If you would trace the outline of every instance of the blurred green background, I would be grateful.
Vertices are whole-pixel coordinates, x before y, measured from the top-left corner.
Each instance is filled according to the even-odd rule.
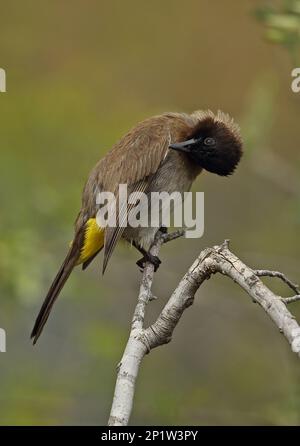
[[[246,149],[244,158],[235,175],[228,179],[205,173],[197,180],[193,190],[205,191],[205,236],[198,240],[179,240],[164,247],[161,253],[163,265],[156,274],[154,292],[160,298],[148,306],[148,322],[153,321],[182,275],[202,248],[231,239],[231,249],[251,267],[281,270],[295,281],[300,281],[299,234],[300,230],[300,134],[299,129],[300,95],[291,91],[291,73],[299,52],[299,1],[242,1],[174,0],[143,2],[133,0],[104,2],[99,0],[47,1],[29,0],[25,2],[0,2],[0,66],[7,71],[7,93],[0,95],[0,192],[1,196],[0,243],[0,285],[1,301],[0,326],[7,331],[7,352],[0,355],[0,424],[105,424],[110,410],[118,361],[125,346],[141,274],[135,264],[138,254],[124,245],[117,248],[105,276],[101,277],[100,257],[84,274],[79,268],[74,272],[56,305],[38,345],[33,348],[28,338],[38,309],[72,238],[72,225],[80,206],[81,191],[89,170],[117,139],[138,121],[157,113],[212,108],[227,111],[241,124]],[[144,360],[139,378],[131,424],[189,424],[208,425],[257,424],[286,425],[300,423],[300,382],[299,361],[270,320],[237,285],[223,277],[215,277],[198,290],[196,302],[184,315],[170,344],[155,350]],[[276,292],[286,295],[291,293],[275,279],[267,282]],[[291,311],[300,319],[300,304],[291,305]]]

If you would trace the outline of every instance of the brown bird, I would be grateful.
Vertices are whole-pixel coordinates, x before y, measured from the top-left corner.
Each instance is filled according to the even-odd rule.
[[[84,270],[104,247],[103,273],[118,240],[122,238],[133,244],[144,256],[137,264],[142,267],[146,261],[151,261],[157,269],[161,261],[149,253],[149,248],[159,227],[133,227],[120,225],[103,228],[99,227],[96,220],[96,215],[99,209],[97,202],[97,194],[106,191],[113,192],[117,197],[119,184],[127,184],[129,193],[142,192],[149,194],[155,191],[178,192],[182,194],[190,190],[191,185],[202,169],[223,176],[232,174],[240,160],[242,153],[242,142],[238,125],[226,114],[220,111],[216,114],[210,111],[197,111],[191,114],[179,113],[165,113],[142,121],[115,144],[105,157],[96,164],[89,176],[83,191],[82,206],[75,223],[74,238],[68,253],[50,288],[36,320],[31,336],[35,344],[47,320],[53,305],[74,267],[81,263]],[[122,215],[118,215],[118,223],[122,221]],[[119,214],[123,214],[123,207]]]

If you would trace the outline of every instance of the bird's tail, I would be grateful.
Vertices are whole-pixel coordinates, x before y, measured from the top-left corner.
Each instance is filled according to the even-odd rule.
[[[98,226],[95,218],[91,218],[78,230],[71,244],[70,249],[50,288],[38,315],[33,328],[31,335],[34,344],[36,343],[50,314],[53,305],[73,269],[77,265],[82,264],[84,270],[101,250],[104,244],[104,229]]]
[[[73,242],[71,247],[62,265],[53,281],[38,315],[33,328],[31,335],[34,344],[36,343],[50,314],[53,305],[77,262],[80,255],[80,244]]]

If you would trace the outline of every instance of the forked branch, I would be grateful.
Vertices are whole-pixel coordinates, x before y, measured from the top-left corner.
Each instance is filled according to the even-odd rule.
[[[184,276],[162,310],[156,321],[150,326],[145,329],[144,324],[146,306],[153,297],[151,290],[154,276],[154,266],[148,262],[144,269],[137,303],[132,321],[130,335],[122,358],[119,364],[114,396],[111,412],[108,424],[112,426],[127,426],[132,409],[135,387],[140,364],[145,354],[149,353],[153,348],[167,343],[171,340],[173,332],[185,309],[193,303],[196,292],[203,282],[216,273],[220,273],[229,277],[244,289],[254,302],[260,305],[273,321],[279,330],[286,338],[290,345],[293,352],[300,356],[300,328],[295,318],[287,309],[286,304],[300,300],[299,288],[283,274],[275,271],[261,270],[254,270],[247,266],[229,250],[229,242],[227,239],[222,245],[204,249]],[[286,283],[297,295],[285,299],[273,293],[259,278],[264,276],[278,277]],[[183,231],[169,234],[162,234],[159,230],[151,250],[152,255],[157,255],[163,243],[172,240],[183,235]]]

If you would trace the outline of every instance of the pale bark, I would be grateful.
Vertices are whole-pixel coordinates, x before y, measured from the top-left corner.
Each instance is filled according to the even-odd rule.
[[[289,343],[293,352],[300,356],[300,328],[295,318],[285,306],[289,303],[294,302],[300,299],[300,293],[298,287],[283,274],[277,271],[259,270],[254,270],[247,266],[229,250],[228,241],[225,241],[222,245],[204,249],[184,276],[162,310],[156,321],[150,327],[144,328],[145,309],[149,301],[154,298],[151,291],[154,274],[154,266],[147,262],[143,274],[138,299],[132,322],[130,335],[122,358],[118,366],[118,370],[114,396],[111,412],[108,424],[112,426],[127,426],[132,409],[135,387],[140,365],[144,356],[157,346],[167,343],[171,340],[173,332],[185,309],[193,303],[196,292],[203,282],[216,273],[220,273],[229,277],[247,292],[249,297],[265,311]],[[275,294],[259,279],[263,276],[277,277],[284,281],[297,295],[288,298],[283,298]],[[179,231],[173,234],[163,234],[158,232],[155,242],[151,249],[152,255],[158,255],[161,245],[182,235],[184,231]]]

